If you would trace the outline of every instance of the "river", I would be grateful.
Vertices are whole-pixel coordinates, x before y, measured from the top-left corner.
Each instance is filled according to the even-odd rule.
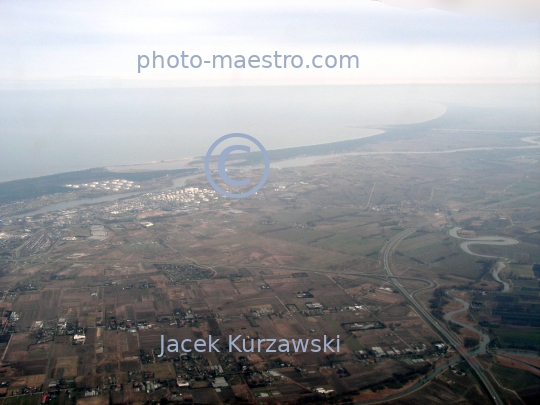
[[[450,294],[453,291],[446,291],[446,294],[455,300],[462,304],[462,308],[449,312],[444,315],[444,319],[447,321],[451,321],[459,325],[480,335],[481,339],[479,346],[474,350],[468,353],[472,355],[480,354],[484,354],[489,343],[490,339],[488,335],[470,325],[463,323],[452,318],[455,315],[462,312],[468,311],[470,306],[469,303],[461,299]]]
[[[117,194],[113,194],[101,197],[80,199],[73,200],[52,204],[44,207],[37,210],[3,218],[3,220],[10,220],[38,215],[56,211],[64,210],[76,207],[82,205],[88,205],[119,200],[144,194],[151,192],[165,191],[170,189],[183,187],[188,180],[202,176],[200,174],[196,174],[194,175],[186,176],[173,179],[173,185],[166,188],[140,192],[142,191]]]
[[[504,245],[514,245],[519,243],[518,240],[510,238],[497,236],[487,236],[471,238],[464,238],[458,235],[458,231],[463,228],[455,227],[449,231],[450,236],[466,241],[460,244],[460,248],[468,254],[481,257],[500,259],[497,263],[497,265],[492,271],[492,275],[495,280],[503,285],[503,292],[508,292],[510,288],[507,282],[500,279],[499,274],[506,266],[505,261],[509,261],[507,258],[495,256],[478,254],[471,251],[469,246],[476,244],[493,245],[503,246]]]
[[[467,253],[474,256],[499,259],[496,266],[492,271],[492,275],[495,280],[503,285],[503,292],[508,292],[510,288],[508,284],[500,279],[499,274],[506,266],[505,261],[509,261],[506,258],[497,256],[483,255],[475,253],[470,250],[469,246],[476,244],[493,245],[501,246],[502,245],[514,245],[520,242],[511,238],[496,236],[486,236],[471,238],[465,238],[458,235],[458,232],[463,228],[455,227],[448,231],[451,237],[466,241],[460,244],[460,248]],[[490,340],[489,336],[480,330],[472,326],[453,319],[452,317],[457,314],[469,310],[470,304],[462,299],[456,297],[451,294],[451,289],[446,294],[463,305],[460,309],[448,312],[443,316],[446,321],[451,321],[459,325],[480,335],[481,339],[479,346],[474,350],[470,352],[472,355],[485,353]]]
[[[530,146],[502,147],[485,147],[471,148],[437,151],[399,151],[377,152],[353,152],[299,157],[271,163],[271,168],[280,169],[305,166],[311,165],[318,161],[339,157],[352,156],[384,155],[403,154],[440,154],[488,150],[503,149],[516,149],[539,148],[540,143],[535,136],[529,137],[521,138],[522,141],[534,144]],[[73,208],[80,205],[87,205],[113,201],[143,194],[142,192],[129,192],[131,193],[116,194],[100,197],[74,200],[52,204],[34,211],[3,218],[5,220],[10,220]],[[493,257],[479,255],[472,252],[468,249],[468,245],[490,241],[483,244],[498,244],[502,245],[519,243],[517,241],[508,238],[488,237],[484,238],[477,238],[473,241],[468,242],[464,242],[461,246],[463,250],[470,254],[483,257]],[[162,190],[174,188],[183,187],[186,181],[201,176],[201,174],[178,178],[173,180],[173,185]],[[458,236],[457,231],[462,228],[455,228],[450,231],[451,236],[461,239],[466,239]],[[502,239],[509,241],[516,241],[513,243],[504,242],[495,243]],[[151,190],[151,192],[162,191],[160,190]],[[183,161],[181,166],[185,166],[185,161]],[[247,168],[240,166],[236,168],[242,168]],[[250,168],[255,168],[258,166],[253,166]]]
[[[493,270],[492,274],[494,279],[498,282],[503,284],[503,292],[508,292],[510,288],[508,283],[500,279],[499,275],[500,271],[504,269],[506,267],[505,263],[501,261],[497,263],[497,267]]]
[[[450,236],[459,239],[466,241],[460,244],[461,249],[467,253],[472,255],[482,257],[509,260],[504,258],[496,256],[487,255],[483,255],[472,252],[468,247],[475,244],[494,245],[512,245],[520,243],[515,239],[497,236],[487,236],[471,238],[463,238],[458,235],[458,231],[463,228],[457,227],[453,227],[449,232]]]

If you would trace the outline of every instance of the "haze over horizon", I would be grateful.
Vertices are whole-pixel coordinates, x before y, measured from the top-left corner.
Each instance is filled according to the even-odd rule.
[[[10,96],[0,98],[0,125],[3,135],[0,139],[0,160],[4,163],[0,181],[4,181],[90,168],[131,164],[202,156],[217,137],[233,132],[243,132],[255,136],[269,150],[339,141],[363,137],[378,132],[367,127],[413,123],[434,119],[444,113],[447,104],[458,104],[479,108],[521,110],[519,117],[528,119],[518,121],[509,113],[505,115],[505,128],[515,130],[537,126],[539,104],[535,97],[536,90],[526,85],[394,85],[390,86],[330,86],[218,87],[208,88],[45,90],[3,91]],[[491,129],[502,122],[497,120],[492,123],[483,123],[483,129]]]
[[[540,0],[93,0],[0,0],[0,404],[98,405],[115,404],[368,404],[417,405],[537,403],[540,391]]]
[[[261,1],[256,3],[243,1],[194,3],[190,2],[156,1],[149,7],[143,2],[72,1],[64,2],[4,1],[0,6],[0,89],[51,88],[112,88],[135,87],[365,84],[422,83],[540,83],[540,23],[498,16],[461,14],[433,8],[405,9],[374,1],[308,2]],[[156,69],[137,73],[137,54],[150,54],[154,51],[165,56],[184,52],[209,57],[214,54],[242,55],[280,53],[300,54],[307,59],[316,54],[357,54],[360,62],[358,69],[214,69],[204,66],[199,69]],[[435,3],[417,0],[406,4],[430,6]],[[395,0],[388,2],[402,7],[403,1]]]
[[[421,121],[440,114],[446,102],[481,107],[540,109],[540,23],[524,19],[484,14],[483,7],[474,15],[435,8],[439,3],[420,0],[406,3],[418,9],[400,8],[404,2],[344,1],[295,2],[275,1],[188,2],[158,1],[149,6],[144,2],[67,1],[38,2],[28,0],[0,2],[0,134],[0,160],[4,163],[0,181],[85,168],[200,156],[216,137],[231,132],[253,133],[269,150],[366,136],[364,126]],[[137,74],[137,56],[154,52],[164,55],[199,54],[206,59],[215,54],[299,54],[309,61],[313,55],[359,55],[358,69],[277,69],[212,69],[208,64],[198,69],[146,69]]]

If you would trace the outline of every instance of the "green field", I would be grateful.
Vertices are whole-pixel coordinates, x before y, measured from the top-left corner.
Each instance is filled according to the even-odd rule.
[[[516,328],[500,327],[493,330],[494,333],[502,347],[526,349],[531,350],[540,350],[540,328]]]
[[[394,259],[396,262],[406,266],[416,267],[421,266],[439,274],[452,275],[473,279],[478,278],[482,273],[482,264],[476,262],[479,258],[467,254],[460,249],[458,244],[453,239],[439,233],[428,233],[426,234],[412,234],[416,236],[404,240],[397,250]]]
[[[511,186],[508,191],[515,194],[519,196],[521,195],[525,195],[537,192],[539,187],[538,183],[521,181],[521,182]]]
[[[512,390],[519,390],[531,387],[540,386],[540,377],[537,376],[527,371],[508,367],[497,364],[494,364],[491,370],[496,376],[500,383],[506,387]]]
[[[358,339],[352,338],[350,338],[345,341],[345,342],[349,349],[353,351],[356,351],[364,349],[364,348],[360,343]]]
[[[313,244],[314,246],[322,248],[327,248],[334,251],[358,255],[364,256],[373,254],[375,252],[379,252],[384,244],[384,239],[377,239],[367,238],[363,239],[346,235],[335,235],[335,236],[321,240]]]
[[[504,269],[504,273],[508,276],[511,272],[512,273],[517,277],[529,277],[534,278],[534,273],[532,270],[532,265],[524,265],[512,264],[508,266],[508,267]]]
[[[540,249],[538,244],[528,243],[521,241],[519,244],[507,246],[479,245],[471,246],[471,250],[476,253],[490,255],[506,257],[521,263],[531,264],[540,262]]]

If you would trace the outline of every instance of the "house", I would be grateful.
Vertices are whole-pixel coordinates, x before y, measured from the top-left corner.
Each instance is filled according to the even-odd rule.
[[[75,334],[73,338],[73,343],[76,344],[84,344],[86,338],[84,334]]]

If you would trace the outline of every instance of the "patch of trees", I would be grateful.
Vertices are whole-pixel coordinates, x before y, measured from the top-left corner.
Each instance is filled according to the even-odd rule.
[[[330,270],[345,270],[358,265],[362,264],[362,260],[358,258],[357,259],[353,259],[340,264],[335,265],[331,265],[327,267]],[[380,253],[377,250],[376,254]]]
[[[445,305],[449,303],[447,297],[443,288],[439,287],[439,288],[435,289],[433,293],[434,298],[429,301],[429,306],[433,315],[439,319],[443,319],[443,315],[442,308]]]
[[[479,340],[478,338],[470,337],[466,337],[464,340],[464,347],[467,348],[472,348],[477,346],[478,344],[479,346]]]
[[[450,321],[448,323],[451,330],[456,333],[460,333],[460,331],[462,328],[462,326],[454,322]]]
[[[424,262],[419,259],[418,259],[414,257],[410,257],[410,261],[411,260],[417,263],[421,264],[425,264]]]
[[[533,271],[536,278],[540,278],[540,264],[533,264],[532,271]]]
[[[209,334],[212,336],[219,336],[222,334],[221,333],[217,320],[214,318],[209,318],[208,321],[209,330]]]
[[[459,222],[459,224],[462,228],[466,228],[470,226],[473,221],[477,221],[482,219],[481,218],[477,216],[476,217],[472,217]]]
[[[375,392],[383,389],[386,387],[393,389],[399,389],[403,387],[407,382],[421,375],[427,374],[431,366],[430,364],[426,364],[420,368],[402,373],[393,373],[391,377],[380,382],[368,388]]]
[[[492,268],[496,262],[496,260],[492,259],[481,259],[476,261],[476,263],[482,264],[482,268],[481,268],[479,277],[476,279],[478,280],[482,279]]]

